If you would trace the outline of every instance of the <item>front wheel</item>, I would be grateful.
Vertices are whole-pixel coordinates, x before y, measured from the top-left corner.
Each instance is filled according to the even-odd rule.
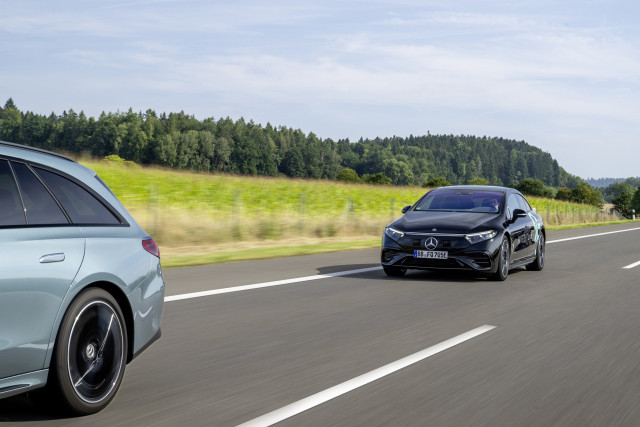
[[[536,257],[534,261],[526,266],[527,270],[538,271],[543,270],[545,259],[545,239],[544,234],[540,233],[536,252]]]
[[[127,346],[127,335],[123,315],[115,299],[106,291],[96,288],[91,288],[81,293],[71,304],[60,326],[50,370],[51,389],[58,392],[63,405],[71,412],[78,415],[85,415],[98,412],[105,408],[114,397],[123,379],[126,364]]]
[[[497,261],[498,263],[497,270],[492,277],[495,281],[502,281],[506,280],[509,271],[510,263],[510,248],[508,240],[506,237],[504,237],[501,244],[499,252]]]
[[[402,276],[406,273],[407,269],[405,268],[389,266],[383,266],[384,273],[388,276],[397,277]]]

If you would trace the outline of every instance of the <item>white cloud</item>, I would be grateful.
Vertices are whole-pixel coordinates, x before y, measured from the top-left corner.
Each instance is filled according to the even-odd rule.
[[[550,151],[571,152],[572,142],[592,140],[596,129],[605,129],[615,123],[625,144],[638,132],[636,113],[640,106],[640,52],[637,34],[616,25],[613,16],[603,25],[599,16],[583,17],[594,4],[574,5],[571,15],[552,2],[469,2],[366,2],[242,1],[234,3],[148,0],[100,3],[80,2],[12,2],[0,0],[0,32],[3,38],[0,50],[9,59],[1,74],[12,86],[0,83],[0,91],[20,102],[19,96],[73,106],[90,95],[95,104],[157,108],[160,98],[169,111],[188,105],[203,116],[236,114],[251,118],[250,114],[296,127],[299,122],[320,136],[344,137],[400,135],[438,129],[444,133],[488,134],[523,139]],[[29,81],[50,82],[55,75],[56,87],[29,85]],[[82,82],[83,95],[77,93],[78,82]]]

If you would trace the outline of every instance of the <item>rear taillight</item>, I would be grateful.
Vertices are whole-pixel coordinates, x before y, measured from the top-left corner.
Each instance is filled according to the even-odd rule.
[[[159,258],[160,258],[160,253],[159,248],[156,243],[152,238],[150,238],[142,240],[142,245],[145,250],[155,256]]]

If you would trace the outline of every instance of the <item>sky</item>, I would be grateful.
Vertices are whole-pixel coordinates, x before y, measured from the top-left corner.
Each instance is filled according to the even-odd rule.
[[[331,0],[312,1],[116,0],[103,1],[75,0],[0,0],[0,106],[11,96],[19,109],[47,115],[72,110],[96,117],[104,112],[154,110],[158,113],[183,111],[201,120],[210,117],[252,120],[262,125],[285,126],[334,140],[433,134],[472,135],[522,140],[549,153],[569,172],[584,178],[640,176],[640,3],[636,1],[478,0],[441,1]]]

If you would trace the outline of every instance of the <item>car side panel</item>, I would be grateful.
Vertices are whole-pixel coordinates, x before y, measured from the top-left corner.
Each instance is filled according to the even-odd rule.
[[[116,285],[127,298],[133,315],[134,340],[132,349],[134,353],[145,345],[159,331],[164,297],[164,282],[160,272],[158,259],[144,250],[142,246],[143,233],[138,236],[138,230],[127,227],[80,227],[86,238],[86,255],[84,261],[65,303],[69,304],[72,299],[86,287],[105,282]],[[56,320],[56,327],[62,322],[62,313]],[[50,361],[52,350],[51,348],[47,356],[47,366]]]
[[[514,222],[509,225],[508,229],[511,235],[512,241],[512,249],[513,253],[512,262],[516,263],[523,259],[533,256],[535,249],[532,238],[533,222],[529,216],[526,216],[521,218],[516,218]]]
[[[1,229],[0,231],[0,291],[0,378],[7,377],[43,369],[52,333],[52,327],[73,281],[82,263],[85,251],[85,239],[77,226]],[[64,253],[64,259],[58,255],[46,259],[53,262],[41,262],[41,256]]]

